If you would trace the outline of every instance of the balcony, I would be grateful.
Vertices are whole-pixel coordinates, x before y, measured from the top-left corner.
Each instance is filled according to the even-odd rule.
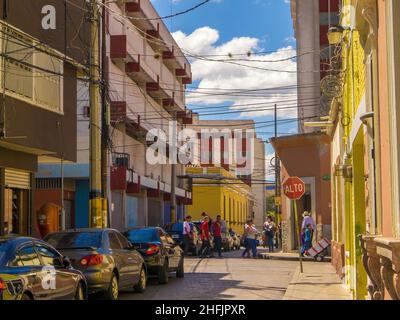
[[[110,105],[111,115],[111,121],[115,124],[121,123],[125,123],[126,127],[126,133],[130,136],[140,141],[145,141],[147,133],[150,128],[143,123],[141,116],[130,111],[125,101],[111,101]]]
[[[152,18],[158,18],[159,16],[155,9],[149,0],[130,0],[125,2],[125,11],[127,15],[132,18],[131,20],[132,24],[143,31],[151,47],[155,50],[161,52],[165,63],[171,71],[182,69],[186,69],[186,65],[190,65],[188,61],[182,52],[162,20]],[[187,68],[187,72],[186,77],[190,77],[190,68]]]
[[[147,197],[153,197],[159,198],[162,194],[164,201],[171,201],[171,185],[161,181],[151,178],[153,177],[141,176],[128,167],[124,166],[113,165],[111,168],[111,175],[110,179],[111,190],[122,190],[129,194],[135,194],[139,193],[143,190],[147,190]],[[180,204],[187,205],[192,204],[192,196],[191,192],[185,190],[177,187],[175,191],[177,199],[177,203]]]
[[[184,101],[184,92],[181,84],[166,66],[161,63],[152,49],[142,41],[136,32],[129,30],[126,35],[110,35],[110,57],[114,64],[126,73],[133,81],[139,85],[144,85],[147,94],[164,106],[168,106],[168,112],[185,110]],[[138,52],[144,52],[144,55],[139,54]]]
[[[387,293],[392,300],[400,300],[400,239],[388,238],[378,235],[360,235],[359,238],[360,239],[363,256],[363,264],[371,283],[368,288],[369,293],[371,300],[384,300]]]

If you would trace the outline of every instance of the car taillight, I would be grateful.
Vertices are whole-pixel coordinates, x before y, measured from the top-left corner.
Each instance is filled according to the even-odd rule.
[[[157,245],[151,244],[146,250],[146,255],[151,255],[157,253],[159,251],[159,247]]]
[[[7,287],[6,283],[0,278],[0,291],[5,290]]]
[[[103,260],[103,255],[97,254],[93,255],[89,255],[84,257],[80,260],[80,264],[83,266],[93,266],[102,264]]]

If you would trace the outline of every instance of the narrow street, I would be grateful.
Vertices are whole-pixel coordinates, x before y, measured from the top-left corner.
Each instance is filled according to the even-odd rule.
[[[168,285],[158,285],[157,280],[153,279],[149,279],[149,286],[144,294],[136,294],[132,292],[123,292],[119,295],[121,300],[177,300],[190,298],[195,300],[208,299],[215,299],[278,300],[282,299],[298,265],[297,261],[287,261],[256,259],[245,259],[241,258],[242,250],[225,253],[223,259],[214,258],[208,259],[201,259],[193,257],[186,257],[185,266],[185,277],[182,279],[178,279],[171,273]]]

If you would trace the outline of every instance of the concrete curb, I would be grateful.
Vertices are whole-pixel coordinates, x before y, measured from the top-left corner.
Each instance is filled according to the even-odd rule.
[[[275,260],[295,261],[299,261],[299,257],[297,256],[291,256],[279,255],[275,255],[267,253],[260,253],[259,252],[258,257],[262,259]],[[303,257],[302,261],[315,261],[315,259],[310,257]],[[331,262],[331,257],[324,256],[322,262]]]

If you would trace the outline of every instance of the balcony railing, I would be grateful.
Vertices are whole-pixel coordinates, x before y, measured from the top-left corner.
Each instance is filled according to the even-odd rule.
[[[363,264],[369,278],[370,282],[368,289],[371,300],[384,300],[387,292],[392,300],[400,300],[400,239],[387,238],[379,235],[360,235],[361,246],[363,253]]]

